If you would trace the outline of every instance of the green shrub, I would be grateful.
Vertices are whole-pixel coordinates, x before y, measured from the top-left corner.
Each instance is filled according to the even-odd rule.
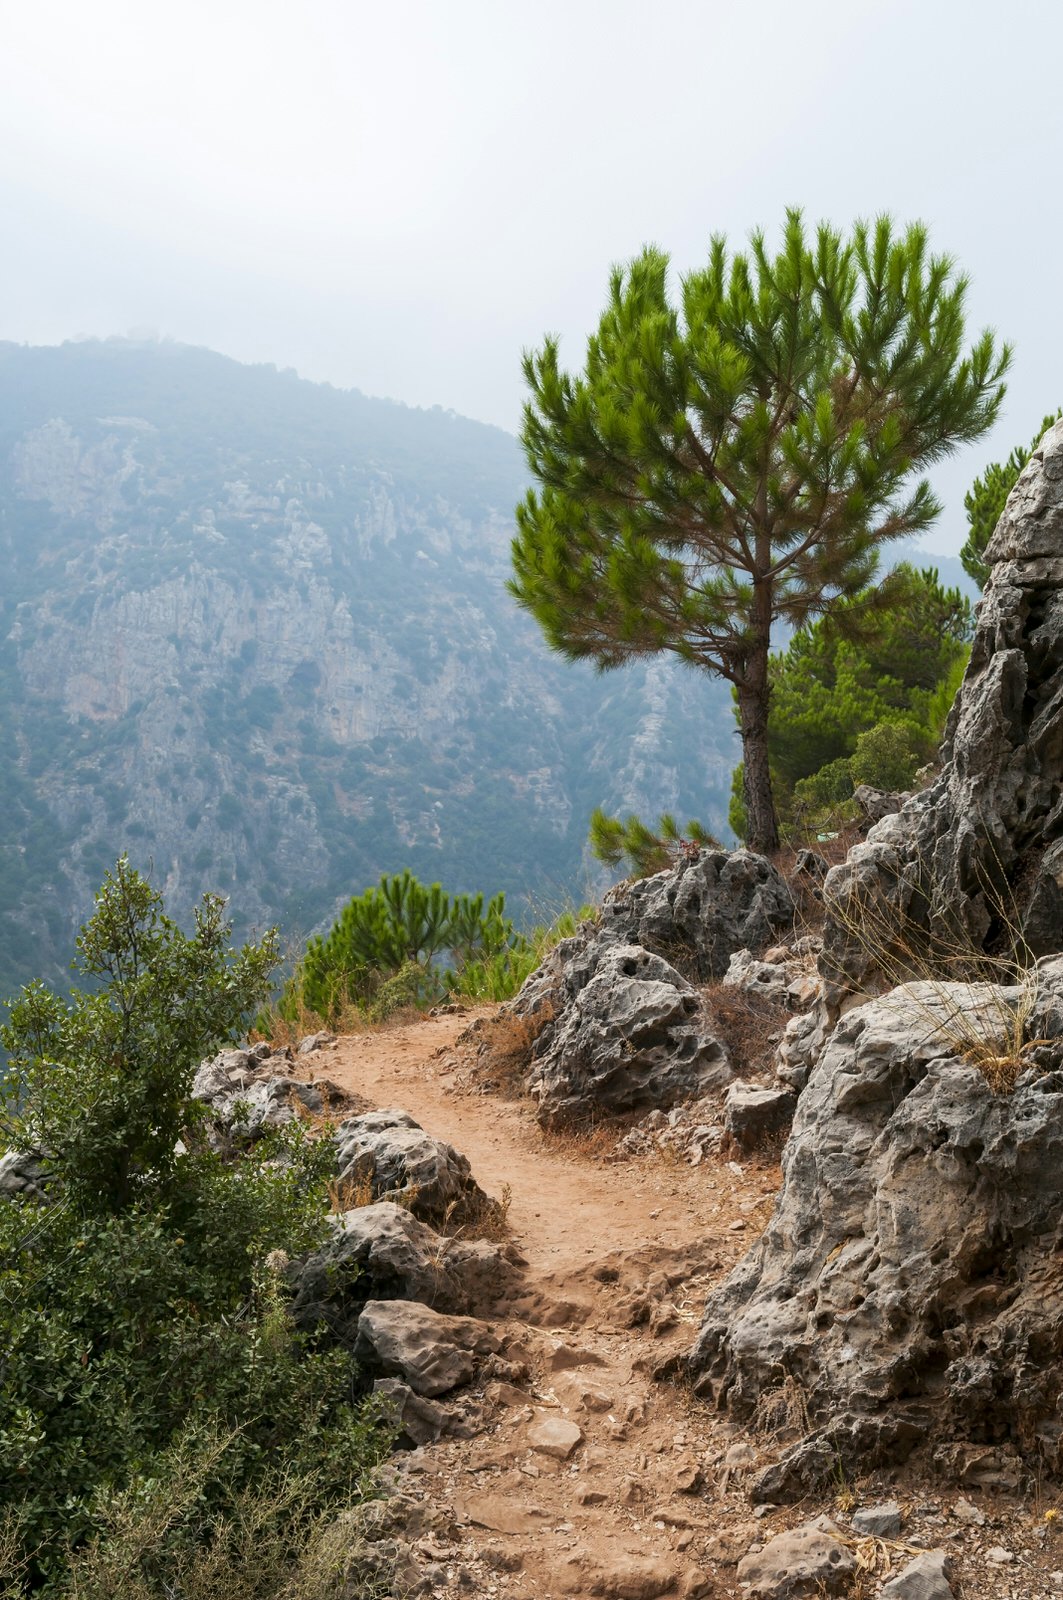
[[[472,962],[485,961],[519,945],[520,939],[505,913],[502,893],[485,904],[483,895],[448,895],[438,883],[425,888],[408,870],[396,877],[382,876],[379,885],[350,900],[326,937],[310,939],[304,956],[280,1003],[281,1015],[292,1020],[305,1011],[334,1021],[350,1003],[371,1009],[381,988],[410,965],[423,971],[426,1000],[434,997],[430,975],[438,973],[441,988],[446,956],[459,972]]]
[[[198,1061],[239,1030],[267,987],[274,956],[272,936],[233,952],[217,899],[205,897],[189,937],[164,916],[160,898],[123,858],[106,880],[77,943],[76,970],[91,986],[64,999],[33,983],[11,1005],[2,1041],[10,1053],[9,1072],[0,1089],[0,1126],[13,1148],[39,1151],[46,1174],[44,1201],[4,1199],[0,1209],[0,1542],[6,1537],[23,1589],[65,1595],[72,1570],[106,1572],[116,1526],[128,1530],[171,1480],[173,1514],[134,1554],[124,1545],[125,1576],[78,1581],[77,1596],[190,1594],[176,1579],[256,1494],[276,1497],[286,1479],[302,1482],[308,1516],[342,1503],[381,1448],[371,1417],[359,1402],[355,1371],[345,1351],[313,1347],[291,1327],[285,1310],[284,1265],[324,1236],[327,1144],[305,1142],[297,1128],[275,1136],[232,1165],[207,1147],[190,1084]],[[280,1507],[273,1532],[283,1543],[289,1510]],[[196,1471],[177,1470],[191,1451]]]
[[[889,791],[905,790],[911,783],[919,763],[919,755],[911,729],[887,721],[861,733],[857,738],[855,751],[848,761],[853,785],[863,784]]]

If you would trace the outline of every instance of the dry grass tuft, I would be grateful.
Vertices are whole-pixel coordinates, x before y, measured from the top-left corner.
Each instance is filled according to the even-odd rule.
[[[525,1091],[525,1081],[531,1065],[534,1045],[554,1015],[552,1006],[548,1002],[535,1015],[518,1015],[504,1007],[491,1016],[477,1019],[457,1040],[459,1047],[475,1046],[475,1059],[471,1074],[472,1082],[483,1092],[491,1092],[505,1099],[520,1099]]]
[[[738,987],[717,982],[703,987],[701,991],[702,1002],[716,1031],[726,1047],[735,1071],[741,1076],[769,1068],[778,1040],[790,1013],[780,1004],[767,1000]]]
[[[1022,919],[1003,868],[982,875],[981,894],[993,927],[984,948],[976,939],[928,866],[917,859],[895,872],[889,898],[852,887],[844,900],[833,900],[829,911],[852,945],[864,955],[886,989],[904,989],[908,1000],[928,1024],[928,1037],[942,1037],[956,1054],[979,1068],[994,1094],[1008,1094],[1028,1064],[1026,1053],[1045,1041],[1025,1037],[1038,994],[1038,963],[1022,932]]]

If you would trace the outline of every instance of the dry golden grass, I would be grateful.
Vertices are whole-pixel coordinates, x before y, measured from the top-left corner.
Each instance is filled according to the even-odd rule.
[[[989,949],[980,946],[926,863],[907,863],[894,881],[896,900],[851,887],[844,899],[833,899],[829,911],[852,945],[864,955],[885,991],[903,988],[909,1001],[927,1024],[928,1034],[942,1037],[958,1055],[979,1068],[994,1094],[1008,1094],[1027,1065],[1026,1053],[1045,1041],[1025,1037],[1038,994],[1038,964],[1022,933],[1022,918],[1000,862],[995,873],[984,872],[980,888],[994,928]]]
[[[715,1031],[726,1047],[734,1069],[740,1076],[757,1071],[770,1065],[779,1035],[786,1024],[789,1014],[782,1005],[760,997],[742,988],[717,982],[703,987],[701,991],[702,1001]]]
[[[520,1016],[505,1008],[488,1017],[479,1018],[458,1040],[458,1047],[476,1049],[471,1071],[471,1080],[483,1090],[487,1089],[505,1099],[517,1099],[522,1097],[535,1043],[553,1016],[553,1008],[547,1003],[537,1014]]]

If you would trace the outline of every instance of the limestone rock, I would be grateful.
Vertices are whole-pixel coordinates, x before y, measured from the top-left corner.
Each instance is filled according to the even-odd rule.
[[[1055,1420],[1063,1383],[1063,1310],[1053,1289],[1056,1254],[1063,1250],[1063,1203],[1057,1178],[1063,1164],[1063,1081],[1059,1039],[1041,1043],[1010,1094],[996,1093],[964,1051],[979,1035],[992,1055],[1030,1000],[1018,987],[923,983],[906,986],[846,1014],[834,1030],[799,1100],[775,1212],[762,1238],[710,1300],[692,1358],[700,1389],[745,1419],[784,1376],[800,1388],[817,1431],[759,1477],[754,1491],[758,1500],[793,1498],[840,1459],[851,1464],[901,1457],[933,1432],[949,1440],[998,1442],[1008,1436],[1055,1467],[1059,1441]],[[1040,966],[1037,999],[1025,1022],[1028,1036],[1039,1041],[1063,1025],[1063,958]]]
[[[862,1537],[874,1536],[883,1539],[896,1539],[900,1534],[902,1519],[901,1507],[895,1502],[886,1502],[881,1504],[862,1508],[854,1512],[851,1520],[854,1533]]]
[[[577,1424],[552,1412],[540,1412],[528,1427],[527,1438],[529,1446],[536,1451],[560,1461],[566,1461],[582,1441],[583,1435]]]
[[[743,849],[734,851],[704,850],[667,872],[620,886],[609,895],[601,910],[601,929],[607,934],[663,955],[687,977],[698,982],[722,978],[734,951],[762,949],[793,926],[794,906],[790,892],[776,868],[764,857]]]
[[[703,1017],[697,992],[665,960],[636,945],[595,943],[564,979],[572,994],[558,1021],[550,1024],[539,1039],[528,1082],[529,1092],[539,1101],[539,1122],[552,1127],[596,1112],[615,1113],[649,1106],[661,1108],[728,1082],[731,1074],[726,1050]]]
[[[415,1300],[449,1313],[469,1313],[489,1308],[511,1280],[515,1270],[515,1251],[486,1241],[443,1238],[396,1203],[383,1201],[348,1212],[332,1220],[332,1236],[324,1246],[291,1266],[288,1277],[293,1296],[291,1311],[298,1326],[310,1329],[323,1322],[342,1343],[352,1343],[358,1319],[367,1299]]]
[[[953,1591],[946,1578],[947,1558],[942,1550],[933,1550],[918,1555],[896,1576],[888,1581],[882,1588],[882,1600],[954,1600]]]
[[[763,1145],[765,1141],[789,1127],[797,1101],[796,1096],[789,1088],[765,1087],[743,1081],[738,1081],[730,1085],[725,1098],[724,1111],[724,1128],[742,1150],[751,1150]]]
[[[723,986],[739,988],[756,998],[781,1006],[786,1003],[789,977],[784,960],[771,961],[767,959],[757,960],[747,948],[733,953],[722,980]]]
[[[285,1069],[292,1059],[288,1049],[274,1050],[264,1042],[250,1049],[227,1049],[200,1065],[193,1079],[192,1095],[209,1106],[208,1136],[215,1148],[227,1153],[235,1147],[252,1143],[268,1131],[303,1119],[357,1108],[365,1103],[324,1078],[307,1084],[290,1076]]]
[[[998,937],[1002,919],[1016,923],[1033,956],[1058,953],[1063,943],[1063,521],[1063,421],[1048,429],[1012,490],[985,557],[992,569],[979,610],[969,666],[947,726],[942,769],[936,781],[872,827],[865,842],[829,874],[823,890],[828,911],[823,962],[825,974],[838,994],[891,987],[876,947],[894,942],[898,951],[922,948],[933,959],[962,942],[979,951]]]
[[[42,1200],[45,1196],[48,1179],[46,1167],[40,1156],[32,1152],[10,1151],[0,1157],[0,1197],[18,1197],[24,1199]]]
[[[800,1600],[807,1596],[843,1594],[856,1567],[855,1557],[845,1543],[842,1530],[825,1515],[777,1535],[760,1551],[746,1556],[738,1563],[737,1578],[752,1600]]]
[[[501,1343],[486,1323],[467,1317],[446,1316],[416,1302],[370,1301],[359,1316],[354,1355],[368,1372],[401,1377],[416,1394],[433,1398],[466,1382],[473,1376],[476,1356],[497,1352]]]
[[[871,823],[880,822],[884,817],[894,814],[900,810],[909,796],[906,792],[883,791],[866,784],[862,784],[855,787],[853,798]]]
[[[367,1111],[340,1124],[335,1133],[338,1179],[341,1191],[353,1195],[363,1191],[374,1200],[399,1199],[418,1217],[430,1221],[440,1220],[448,1213],[459,1218],[480,1213],[488,1200],[473,1178],[468,1160],[447,1143],[428,1134],[407,1112],[397,1109]]]

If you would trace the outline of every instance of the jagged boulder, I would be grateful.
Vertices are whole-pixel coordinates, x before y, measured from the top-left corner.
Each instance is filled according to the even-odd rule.
[[[902,1457],[927,1438],[996,1443],[1010,1438],[1053,1471],[1062,1465],[1063,1305],[1057,1266],[1063,1244],[1063,966],[1062,958],[1043,963],[1028,984],[1005,987],[926,982],[904,987],[850,1011],[834,1029],[798,1102],[792,1137],[783,1156],[784,1183],[770,1224],[759,1242],[709,1301],[691,1363],[699,1391],[746,1419],[775,1391],[798,1393],[814,1429],[754,1484],[755,1499],[794,1499],[837,1468]]]
[[[726,1049],[712,1031],[695,989],[666,961],[639,946],[592,941],[564,970],[559,1019],[548,1024],[538,1039],[527,1087],[537,1100],[539,1120],[545,1126],[556,1126],[597,1114],[673,1105],[679,1100],[725,1084],[732,1076]]]
[[[703,850],[663,873],[617,886],[606,897],[596,921],[583,926],[577,934],[556,946],[542,966],[531,975],[510,1008],[516,1015],[530,1017],[559,1016],[574,993],[579,992],[596,966],[604,945],[637,945],[662,957],[688,981],[703,982],[723,978],[733,954],[743,949],[759,950],[793,928],[795,907],[785,880],[769,860],[750,851]]]
[[[848,992],[880,992],[896,981],[897,969],[912,953],[922,963],[954,960],[958,950],[991,951],[1008,947],[1016,930],[1035,957],[1063,949],[1063,421],[1047,431],[1015,485],[984,557],[992,569],[979,611],[969,667],[949,719],[938,779],[874,825],[867,836],[827,878],[824,888],[827,916],[823,970],[834,991],[835,1012]]]
[[[475,1370],[477,1357],[498,1352],[500,1341],[487,1324],[474,1318],[444,1315],[416,1302],[369,1301],[359,1319],[354,1355],[366,1372],[399,1378],[418,1395],[433,1398],[468,1382]]]
[[[479,1240],[444,1238],[396,1203],[384,1201],[352,1210],[332,1220],[331,1237],[321,1249],[290,1265],[288,1272],[292,1315],[298,1326],[309,1329],[324,1323],[342,1343],[353,1344],[358,1319],[367,1301],[393,1299],[417,1301],[447,1313],[471,1314],[490,1307],[511,1281],[520,1259],[512,1247]]]
[[[345,1121],[335,1131],[339,1191],[365,1200],[398,1199],[419,1218],[430,1222],[449,1216],[460,1219],[482,1215],[489,1201],[472,1176],[469,1161],[449,1144],[428,1134],[407,1112],[395,1108],[369,1111]]]
[[[45,1198],[49,1178],[46,1164],[40,1154],[33,1152],[9,1151],[0,1157],[0,1197],[41,1200]]]
[[[689,980],[705,982],[722,978],[734,953],[743,948],[759,950],[793,927],[794,902],[782,874],[764,857],[743,848],[735,851],[703,850],[668,871],[618,887],[604,900],[599,932],[616,941],[640,945],[663,956]]]
[[[214,1147],[227,1153],[235,1146],[252,1143],[268,1131],[308,1117],[332,1115],[367,1104],[358,1097],[350,1095],[326,1078],[307,1083],[288,1075],[292,1054],[285,1048],[274,1050],[265,1042],[248,1049],[227,1049],[201,1064],[193,1080],[192,1094],[209,1108],[207,1132]]]

